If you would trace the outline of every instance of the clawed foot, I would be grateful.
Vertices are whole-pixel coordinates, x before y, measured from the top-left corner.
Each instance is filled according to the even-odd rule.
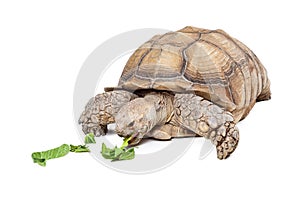
[[[96,136],[105,135],[107,132],[107,125],[115,122],[114,118],[117,113],[120,109],[120,108],[133,99],[136,98],[136,95],[126,91],[110,91],[112,92],[107,92],[99,94],[89,100],[89,101],[85,107],[85,109],[81,115],[79,120],[79,124],[82,124],[82,129],[85,134],[92,133]]]
[[[215,140],[217,151],[217,157],[220,159],[225,159],[229,157],[231,153],[235,150],[238,144],[239,138],[239,132],[237,128],[235,126],[233,122],[227,122],[225,123],[226,131],[225,135],[220,135],[215,138]]]
[[[97,103],[95,98],[91,98],[89,102],[87,104],[84,111],[83,111],[78,122],[80,124],[82,124],[82,129],[85,134],[92,133],[94,133],[95,136],[99,136],[104,135],[107,133],[107,125],[104,125],[100,124],[100,119],[101,119],[99,107],[98,103]]]

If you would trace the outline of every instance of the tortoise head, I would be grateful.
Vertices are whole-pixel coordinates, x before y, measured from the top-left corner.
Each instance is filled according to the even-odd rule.
[[[155,126],[157,121],[156,118],[156,111],[155,107],[152,102],[147,101],[143,98],[138,98],[131,101],[122,107],[118,113],[115,118],[116,126],[116,132],[120,135],[124,137],[132,136],[129,142],[130,145],[134,145],[139,143],[144,136]]]

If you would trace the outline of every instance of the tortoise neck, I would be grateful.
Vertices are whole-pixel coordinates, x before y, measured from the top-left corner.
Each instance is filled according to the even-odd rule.
[[[146,102],[154,105],[156,112],[156,116],[153,122],[154,122],[153,127],[156,125],[160,125],[164,124],[169,121],[169,120],[171,117],[173,109],[173,102],[174,96],[166,92],[152,92],[148,94],[143,98],[147,101]]]

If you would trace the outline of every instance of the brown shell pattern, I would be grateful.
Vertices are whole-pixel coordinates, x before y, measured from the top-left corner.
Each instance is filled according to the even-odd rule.
[[[269,98],[269,89],[270,83],[265,69],[253,52],[241,42],[233,38],[221,30],[210,30],[192,27],[189,26],[177,31],[155,36],[136,50],[127,62],[119,81],[118,87],[124,89],[133,91],[143,89],[165,90],[179,93],[184,92],[191,92],[203,97],[221,106],[232,113],[236,121],[243,119],[251,109],[257,100],[266,100],[263,98]]]

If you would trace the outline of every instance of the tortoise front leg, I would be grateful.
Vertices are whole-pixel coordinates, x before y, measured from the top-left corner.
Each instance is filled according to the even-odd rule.
[[[118,90],[120,91],[114,91],[102,93],[97,95],[89,100],[89,101],[85,107],[85,109],[81,115],[79,120],[79,124],[82,124],[82,129],[85,134],[92,133],[96,136],[105,135],[107,131],[107,124],[114,123],[115,121],[115,116],[121,107],[133,99],[137,97],[136,95],[126,91]]]
[[[174,99],[175,113],[175,119],[183,126],[199,135],[211,140],[212,143],[216,146],[217,150],[217,155],[219,159],[224,159],[230,156],[230,155],[235,149],[238,143],[239,139],[239,131],[235,125],[234,120],[231,113],[224,110],[218,106],[200,97],[193,94],[176,94]]]

